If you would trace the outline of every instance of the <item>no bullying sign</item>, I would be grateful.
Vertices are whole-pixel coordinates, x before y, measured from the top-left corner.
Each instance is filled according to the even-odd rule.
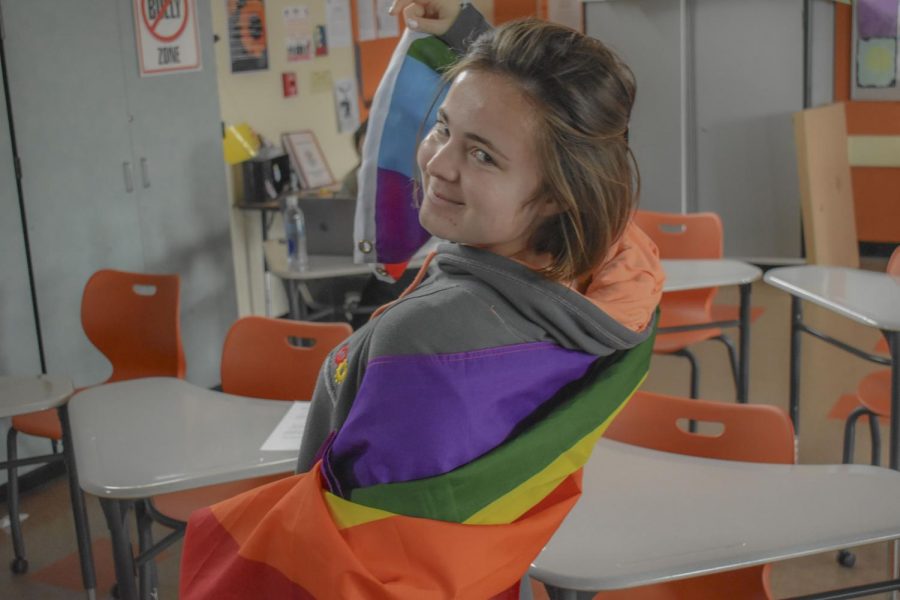
[[[196,0],[133,0],[133,7],[140,73],[141,77],[176,72],[200,70],[201,66],[197,21]]]

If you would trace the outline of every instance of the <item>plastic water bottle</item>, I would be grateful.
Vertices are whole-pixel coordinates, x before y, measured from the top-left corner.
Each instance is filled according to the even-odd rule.
[[[298,206],[298,199],[296,195],[291,195],[286,198],[286,202],[283,217],[285,229],[285,237],[287,246],[288,268],[293,271],[302,271],[308,269],[308,257],[306,241],[306,227],[303,213]]]

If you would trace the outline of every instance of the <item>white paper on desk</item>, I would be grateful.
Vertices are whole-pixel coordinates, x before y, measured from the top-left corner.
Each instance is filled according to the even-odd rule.
[[[310,407],[310,402],[303,401],[294,403],[273,430],[261,447],[261,451],[299,451],[302,436]]]

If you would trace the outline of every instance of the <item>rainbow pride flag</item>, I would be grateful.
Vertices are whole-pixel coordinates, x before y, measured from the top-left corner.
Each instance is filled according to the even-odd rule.
[[[341,495],[334,493],[321,461],[308,473],[281,480],[196,512],[190,519],[183,552],[180,597],[185,600],[220,600],[252,598],[427,600],[453,598],[480,600],[502,597],[512,590],[578,499],[581,488],[581,470],[602,433],[644,379],[648,370],[654,335],[632,349],[592,361],[585,376],[563,388],[519,421],[514,433],[477,458],[447,471],[414,480],[364,483]]]
[[[371,252],[363,253],[356,243],[356,262],[375,262],[404,265],[431,236],[418,223],[418,207],[414,183],[416,171],[415,155],[419,137],[432,127],[444,95],[440,73],[457,59],[452,50],[438,38],[406,30],[397,47],[373,100],[360,171],[360,200],[357,207],[355,227],[355,240],[368,242]]]

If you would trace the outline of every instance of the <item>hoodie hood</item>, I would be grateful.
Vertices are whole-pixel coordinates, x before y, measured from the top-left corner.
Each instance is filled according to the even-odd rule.
[[[647,293],[641,302],[630,298],[635,292],[634,281],[639,281],[652,291],[657,283],[661,290],[661,269],[658,277],[652,268],[654,253],[640,250],[644,245],[618,244],[617,254],[594,273],[585,294],[545,278],[528,267],[513,260],[476,248],[454,244],[440,244],[433,261],[437,268],[436,278],[474,278],[489,286],[527,320],[544,330],[550,339],[564,348],[586,352],[596,356],[605,356],[614,351],[632,348],[648,337],[651,328],[646,326],[650,322],[659,299],[659,294]],[[599,289],[603,281],[618,288],[618,292]],[[642,320],[645,326],[638,331],[630,325]],[[623,314],[627,319],[625,323],[619,321]]]

